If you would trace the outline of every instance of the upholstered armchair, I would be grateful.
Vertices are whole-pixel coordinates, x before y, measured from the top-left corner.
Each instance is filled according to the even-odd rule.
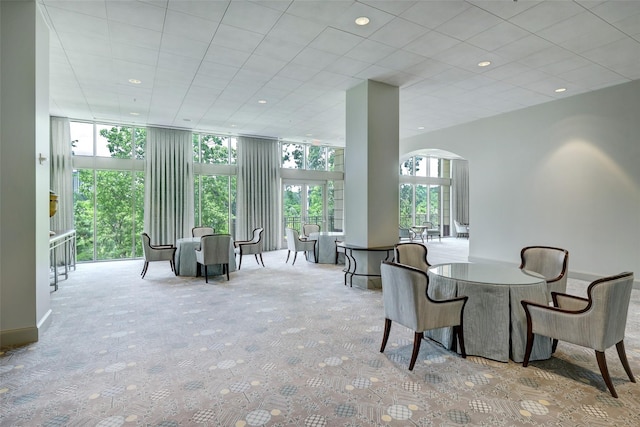
[[[455,219],[454,222],[456,233],[456,237],[469,237],[469,225],[467,224],[463,224],[459,222]]]
[[[235,241],[234,244],[235,248],[234,251],[236,255],[239,255],[238,271],[241,267],[242,259],[243,255],[254,254],[257,263],[262,265],[264,268],[264,263],[262,257],[263,245],[262,236],[264,229],[262,228],[255,228],[252,233],[252,239],[244,241]]]
[[[214,228],[210,227],[198,226],[200,227],[196,227],[192,228],[192,237],[201,237],[207,235],[211,235],[215,233],[215,232]]]
[[[227,275],[227,280],[229,280],[229,248],[231,240],[231,236],[227,234],[219,234],[215,235],[205,235],[201,237],[200,248],[195,250],[196,259],[198,266],[198,271],[200,271],[200,266],[203,265],[204,267],[205,282],[208,283],[208,274],[207,265],[216,264],[221,264],[223,273]]]
[[[412,241],[416,238],[416,234],[415,233],[412,229],[403,227],[399,227],[399,240],[406,239],[410,239],[408,240]]]
[[[317,254],[315,248],[317,240],[306,239],[304,240],[300,238],[298,233],[296,230],[289,228],[286,229],[287,247],[288,250],[286,262],[287,264],[292,251],[294,252],[294,256],[293,260],[292,265],[295,265],[296,258],[299,251],[312,251],[314,255],[315,262],[317,263]]]
[[[302,228],[302,235],[300,239],[305,240],[309,238],[311,233],[318,232],[320,232],[320,226],[316,224],[304,224]]]
[[[436,235],[439,239],[440,242],[441,240],[441,233],[440,228],[436,226],[431,222],[424,222],[423,225],[427,227],[424,231],[424,234],[428,242],[429,238],[433,239]]]
[[[176,247],[172,245],[151,245],[150,236],[146,233],[142,233],[142,240],[144,256],[144,265],[141,274],[143,279],[145,276],[150,262],[159,261],[169,261],[172,271],[177,275],[174,262]]]
[[[592,282],[587,289],[587,299],[562,293],[552,292],[554,307],[521,300],[527,319],[527,345],[522,367],[528,366],[535,335],[553,338],[554,352],[559,340],[594,349],[599,367],[604,381],[613,397],[617,398],[618,396],[610,377],[605,357],[605,350],[615,344],[619,358],[631,382],[636,382],[629,365],[624,346],[624,338],[630,297],[633,284],[633,273],[627,272],[614,276],[606,277]]]
[[[547,283],[547,287],[548,301],[551,301],[551,292],[566,293],[568,262],[569,254],[567,250],[559,248],[546,246],[528,246],[521,249],[521,263],[520,268],[541,274],[545,279]]]
[[[384,333],[380,352],[384,352],[388,339],[392,322],[396,322],[414,331],[414,341],[409,370],[413,370],[424,334],[424,331],[444,327],[453,327],[454,339],[458,337],[462,358],[466,357],[463,333],[463,312],[468,296],[462,296],[447,300],[432,300],[427,293],[429,279],[426,272],[412,267],[390,262],[382,262],[381,267],[382,289],[385,320]]]
[[[429,267],[431,266],[427,260],[427,247],[419,243],[408,242],[406,243],[400,243],[396,244],[394,250],[395,262],[399,264],[408,265],[419,269],[426,272]]]

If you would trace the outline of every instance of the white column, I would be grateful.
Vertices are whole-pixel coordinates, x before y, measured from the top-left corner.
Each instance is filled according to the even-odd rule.
[[[50,310],[49,261],[49,212],[49,37],[48,30],[35,0],[0,2],[0,254],[0,345],[14,345],[37,341],[40,332],[48,323]]]
[[[346,142],[345,165],[345,227],[347,244],[370,248],[397,244],[399,217],[398,207],[399,187],[399,88],[391,85],[369,80],[347,91],[346,100]],[[358,266],[367,274],[379,274],[380,253],[374,252],[368,254],[359,252]],[[354,276],[353,285],[369,288],[380,286],[380,280],[374,277]]]

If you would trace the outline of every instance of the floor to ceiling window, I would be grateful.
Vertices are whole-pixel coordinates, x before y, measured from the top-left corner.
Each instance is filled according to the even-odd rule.
[[[399,202],[400,212],[400,226],[405,228],[430,222],[434,227],[439,227],[444,235],[448,235],[450,223],[449,213],[450,193],[450,160],[432,157],[412,156],[400,163],[400,198]]]
[[[282,193],[283,206],[282,211],[283,225],[282,234],[284,238],[286,228],[294,228],[300,232],[303,224],[318,224],[322,231],[338,231],[343,229],[343,197],[344,179],[343,175],[344,149],[315,145],[282,142],[281,146],[282,162],[281,176],[283,180]]]
[[[216,233],[221,233],[235,235],[236,201],[236,178],[237,140],[233,137],[193,133],[194,166],[194,225],[213,227]]]
[[[140,236],[143,230],[143,205],[144,185],[143,160],[147,129],[132,127],[71,121],[70,126],[74,170],[73,174],[74,196],[74,219],[77,241],[77,261],[105,260],[142,257],[142,248]]]

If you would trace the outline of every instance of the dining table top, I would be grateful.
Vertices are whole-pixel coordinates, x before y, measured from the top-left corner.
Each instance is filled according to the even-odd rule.
[[[520,285],[535,284],[545,280],[543,276],[535,272],[521,269],[517,267],[497,264],[483,263],[448,263],[435,265],[429,268],[428,272],[445,278],[470,282],[499,285]]]

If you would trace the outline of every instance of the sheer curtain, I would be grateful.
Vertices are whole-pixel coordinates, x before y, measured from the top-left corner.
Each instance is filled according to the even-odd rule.
[[[274,140],[245,137],[239,137],[237,151],[238,161],[236,227],[236,240],[242,240],[250,238],[250,233],[254,228],[261,227],[265,229],[263,236],[263,246],[265,250],[273,250],[278,248],[279,239],[278,235],[280,154],[278,141]]]
[[[55,117],[51,117],[50,122],[50,189],[58,195],[58,202],[56,215],[50,218],[50,230],[66,230],[74,228],[73,200],[72,169],[71,159],[72,155],[70,133],[70,124],[68,118]]]
[[[145,231],[150,235],[152,244],[174,244],[177,239],[191,235],[191,229],[194,223],[193,164],[192,133],[189,131],[149,127],[147,131],[147,140],[145,156],[145,182],[144,219]]]
[[[468,160],[452,160],[452,172],[453,204],[452,209],[453,215],[453,219],[464,224],[469,224],[469,175]]]

